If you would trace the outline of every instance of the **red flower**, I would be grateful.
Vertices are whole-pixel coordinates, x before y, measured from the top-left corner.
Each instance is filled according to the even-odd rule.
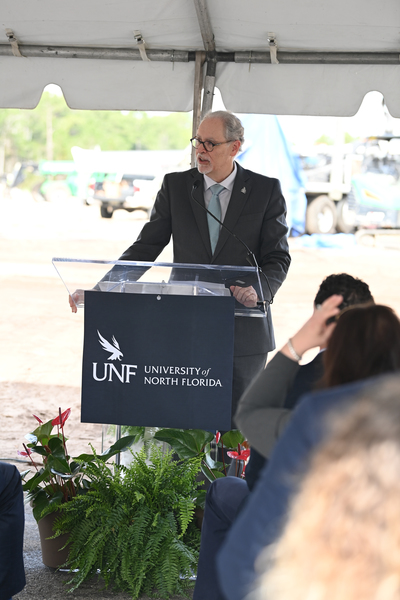
[[[217,430],[215,437],[215,438],[217,445],[221,437],[221,433],[218,431]]]
[[[249,458],[250,454],[250,449],[244,449],[246,450],[242,450],[240,456],[239,454],[239,459],[243,460],[247,460]]]
[[[250,450],[244,450],[239,454],[238,452],[234,451],[228,451],[227,454],[230,458],[237,460],[242,460],[246,461],[248,458],[250,454]]]
[[[61,427],[63,427],[71,412],[71,408],[67,408],[61,415],[61,421],[60,419],[60,415],[53,419],[52,424],[53,426],[57,425],[61,425]]]
[[[43,421],[37,416],[33,414],[33,417],[41,424],[43,424]]]
[[[227,454],[230,458],[237,459],[239,455],[238,454],[236,451],[228,451]]]
[[[28,451],[17,451],[17,453],[18,455],[24,457],[28,457],[31,453],[32,455],[32,450],[28,449],[26,450]]]

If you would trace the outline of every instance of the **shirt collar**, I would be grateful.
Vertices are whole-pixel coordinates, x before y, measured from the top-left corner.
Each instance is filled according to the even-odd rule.
[[[232,191],[234,183],[235,178],[237,173],[237,166],[235,160],[234,162],[234,167],[232,172],[226,179],[219,183],[223,186],[223,187],[231,191]],[[210,186],[214,185],[216,182],[209,177],[205,174],[204,175],[204,186],[205,190],[208,190]]]

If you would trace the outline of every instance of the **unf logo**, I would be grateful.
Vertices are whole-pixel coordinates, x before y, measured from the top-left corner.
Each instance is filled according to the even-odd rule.
[[[103,337],[97,329],[97,332],[99,337],[99,341],[104,350],[113,353],[109,356],[109,360],[114,360],[118,359],[120,361],[123,356],[122,352],[120,351],[120,347],[114,335],[112,338],[112,344]]]
[[[120,370],[117,369],[116,365],[105,361],[102,377],[98,376],[97,369],[97,363],[93,363],[93,379],[97,381],[113,381],[114,374],[122,383],[130,383],[130,376],[136,375],[137,365],[123,364],[120,365]],[[99,338],[99,342],[104,351],[111,353],[107,359],[113,361],[117,360],[121,362],[121,358],[124,356],[120,348],[119,344],[114,335],[112,337],[110,342],[100,334],[101,333],[97,330]]]

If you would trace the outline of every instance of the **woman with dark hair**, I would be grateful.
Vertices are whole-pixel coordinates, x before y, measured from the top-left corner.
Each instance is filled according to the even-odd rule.
[[[395,371],[400,369],[400,322],[393,310],[387,306],[369,304],[350,307],[339,314],[338,325],[333,331],[323,358],[324,370],[324,375],[321,382],[321,387],[332,387],[383,373]]]
[[[283,409],[285,398],[299,368],[299,362],[305,352],[316,347],[326,348],[323,358],[324,374],[322,378],[317,384],[318,388],[328,388],[391,372],[400,371],[400,320],[391,308],[383,305],[370,303],[348,307],[341,311],[342,295],[333,295],[321,305],[317,305],[312,316],[303,326],[280,350],[242,397],[235,418],[236,423],[252,447],[264,456],[268,457],[274,444],[291,416],[291,412]],[[279,420],[275,418],[273,432],[269,424],[274,411],[279,411]]]

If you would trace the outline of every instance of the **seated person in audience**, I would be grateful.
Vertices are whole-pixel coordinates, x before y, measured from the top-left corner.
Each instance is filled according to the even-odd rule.
[[[25,585],[25,574],[23,560],[24,511],[22,486],[20,473],[15,466],[0,461],[0,600],[8,600],[23,589]]]
[[[400,596],[400,536],[400,376],[392,376],[378,385],[364,388],[359,398],[344,412],[329,414],[326,423],[327,437],[312,454],[309,469],[301,479],[298,492],[291,503],[286,524],[280,538],[257,562],[257,567],[264,572],[259,582],[257,591],[250,596],[254,600],[304,600],[309,597],[318,600],[397,600]]]
[[[285,359],[292,371],[286,393],[276,398],[271,387],[275,383],[264,385],[264,377],[273,369],[273,378],[280,376],[275,373],[275,364],[280,358],[274,359],[256,379],[241,399],[239,407],[240,413],[242,403],[254,395],[261,406],[263,412],[260,416],[260,423],[256,423],[257,432],[262,431],[263,439],[262,447],[252,446],[249,463],[246,468],[246,483],[241,479],[231,477],[218,479],[211,485],[207,495],[205,513],[203,521],[201,547],[197,578],[193,600],[218,600],[222,597],[219,589],[216,575],[215,556],[230,526],[237,514],[244,500],[254,485],[270,451],[299,397],[306,392],[310,391],[323,374],[322,353],[320,352],[309,364],[299,367],[298,363]],[[367,283],[346,273],[329,275],[321,284],[314,301],[314,310],[333,294],[340,294],[343,298],[341,305],[346,306],[374,301]],[[325,345],[320,345],[321,351]]]
[[[267,464],[261,473],[256,486],[232,525],[217,556],[217,567],[222,597],[231,600],[243,600],[254,582],[254,566],[256,558],[262,548],[275,542],[280,533],[287,514],[288,503],[296,489],[294,476],[302,469],[307,469],[310,451],[324,438],[323,418],[327,411],[336,406],[344,410],[346,403],[352,400],[357,391],[372,384],[375,376],[400,371],[400,322],[393,310],[386,306],[370,304],[355,306],[342,311],[336,323],[331,323],[330,318],[339,314],[341,297],[331,296],[291,340],[298,356],[315,345],[328,344],[323,358],[324,374],[321,385],[327,389],[303,397],[278,441]],[[280,376],[283,383],[280,389],[275,388],[277,395],[284,395],[294,367],[289,362],[297,363],[286,344],[282,349]],[[262,450],[263,441],[260,430],[253,433],[248,431],[249,443]],[[267,389],[268,381],[264,381]]]

